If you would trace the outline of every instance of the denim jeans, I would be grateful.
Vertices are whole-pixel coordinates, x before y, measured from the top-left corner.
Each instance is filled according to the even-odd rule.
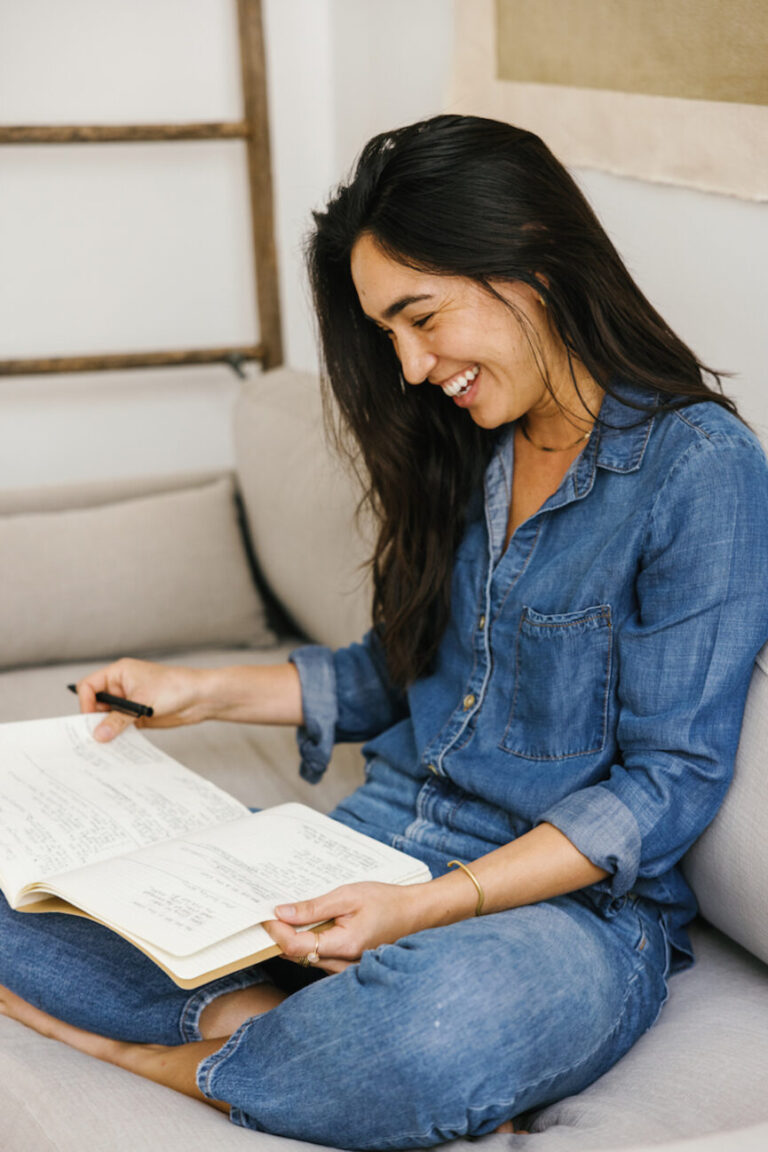
[[[669,949],[657,909],[631,893],[599,911],[582,892],[545,902],[423,931],[364,953],[359,964],[299,989],[276,1008],[243,1024],[197,1071],[201,1092],[231,1105],[231,1121],[248,1128],[350,1149],[417,1148],[493,1131],[501,1122],[582,1090],[613,1065],[654,1022],[666,998]],[[121,1039],[172,1045],[200,1038],[198,1023],[205,1004],[224,992],[268,979],[266,969],[256,966],[189,993],[178,988],[142,954],[99,924],[67,915],[13,913],[0,896],[0,981],[34,1004],[82,1028]]]

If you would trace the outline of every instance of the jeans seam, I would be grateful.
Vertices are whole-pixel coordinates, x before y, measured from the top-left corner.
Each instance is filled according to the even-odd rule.
[[[211,1081],[220,1065],[234,1055],[251,1023],[249,1019],[233,1033],[222,1047],[203,1060],[198,1066],[196,1073],[196,1083],[201,1092],[209,1098],[215,1098],[211,1086]]]

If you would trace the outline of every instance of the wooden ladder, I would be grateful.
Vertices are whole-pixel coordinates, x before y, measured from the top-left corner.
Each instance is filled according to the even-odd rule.
[[[0,144],[49,144],[240,139],[246,141],[253,255],[260,339],[256,345],[157,351],[136,353],[0,360],[0,376],[87,372],[225,363],[239,372],[242,361],[259,361],[264,369],[282,364],[283,355],[274,228],[265,57],[261,0],[237,0],[244,119],[236,122],[132,125],[0,126]]]

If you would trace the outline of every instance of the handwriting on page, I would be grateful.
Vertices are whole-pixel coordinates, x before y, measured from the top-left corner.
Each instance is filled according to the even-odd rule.
[[[101,864],[97,879],[87,869],[68,875],[57,887],[58,894],[101,918],[176,955],[184,955],[274,916],[274,904],[319,896],[349,879],[376,879],[391,874],[391,849],[373,842],[354,842],[341,824],[331,832],[298,819],[260,823],[258,814],[170,842],[156,845]]]
[[[173,761],[133,734],[107,745],[95,744],[85,724],[87,717],[74,717],[57,722],[59,742],[55,744],[42,723],[42,735],[33,743],[7,737],[0,747],[0,842],[3,846],[4,867],[12,876],[22,871],[39,882],[71,869],[221,821],[231,820],[244,812],[243,806]],[[63,752],[60,738],[62,727],[67,740]]]

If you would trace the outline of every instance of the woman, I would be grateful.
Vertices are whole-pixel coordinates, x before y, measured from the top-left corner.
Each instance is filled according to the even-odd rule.
[[[768,631],[768,467],[758,443],[699,363],[642,296],[573,181],[536,136],[493,121],[447,115],[378,137],[365,148],[353,178],[317,217],[309,258],[328,382],[370,483],[370,500],[381,524],[374,555],[374,629],[361,643],[336,653],[317,647],[300,648],[284,667],[193,671],[122,660],[79,684],[81,708],[96,711],[95,692],[103,688],[154,705],[156,727],[218,719],[298,725],[305,777],[319,779],[335,740],[366,740],[366,781],[332,815],[423,859],[435,878],[413,888],[351,884],[317,900],[280,909],[268,929],[289,958],[331,974],[290,995],[257,967],[187,995],[118,938],[88,922],[2,914],[0,973],[5,1011],[49,1034],[220,1107],[243,1126],[355,1149],[424,1146],[507,1127],[514,1117],[584,1088],[612,1065],[654,1023],[667,996],[667,976],[692,962],[686,930],[696,903],[676,864],[715,815],[729,783],[752,662]],[[311,942],[296,928],[326,918],[336,922]],[[109,740],[129,719],[112,713],[97,736]]]

